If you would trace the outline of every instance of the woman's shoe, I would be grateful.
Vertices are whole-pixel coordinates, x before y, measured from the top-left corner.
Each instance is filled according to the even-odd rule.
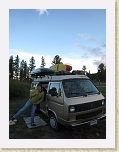
[[[31,126],[36,126],[36,124],[32,123]]]
[[[17,121],[17,119],[13,117],[12,120],[12,121],[16,123]]]
[[[13,121],[11,120],[10,120],[9,122],[9,126],[17,124]]]

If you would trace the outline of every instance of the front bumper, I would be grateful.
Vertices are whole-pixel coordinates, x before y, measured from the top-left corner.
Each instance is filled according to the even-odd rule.
[[[66,122],[65,127],[69,129],[77,128],[84,125],[90,125],[90,122],[95,119],[90,119],[90,120],[79,123],[71,124],[67,123]],[[106,118],[106,114],[103,115],[97,118],[94,118],[98,121],[97,122],[101,120]]]

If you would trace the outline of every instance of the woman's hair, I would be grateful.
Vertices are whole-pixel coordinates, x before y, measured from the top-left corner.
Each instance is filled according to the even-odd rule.
[[[39,82],[37,85],[37,87],[40,86],[42,87],[42,84]]]

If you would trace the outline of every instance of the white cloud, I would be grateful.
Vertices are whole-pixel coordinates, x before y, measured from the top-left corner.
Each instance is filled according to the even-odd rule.
[[[103,48],[106,48],[106,43],[102,41],[103,42],[97,42],[98,45]]]
[[[79,38],[84,39],[84,40],[89,42],[91,43],[85,43],[84,45],[82,41],[82,44],[75,44],[76,47],[81,51],[83,51],[83,54],[81,56],[82,59],[85,59],[85,61],[89,61],[92,57],[91,63],[93,66],[93,67],[97,66],[101,63],[102,63],[106,64],[106,60],[105,56],[106,52],[105,49],[106,45],[104,41],[100,41],[100,42],[93,38],[91,35],[87,34],[78,34]],[[95,43],[92,46],[91,42]],[[89,67],[90,61],[89,64],[87,64]]]
[[[46,66],[47,67],[49,68],[51,65],[51,61],[52,63],[53,58],[49,56],[46,56],[42,54],[29,53],[24,51],[22,51],[15,49],[10,49],[10,56],[13,55],[14,60],[15,58],[15,56],[18,55],[20,59],[20,62],[23,60],[27,62],[27,66],[29,63],[29,61],[31,58],[33,56],[35,60],[36,68],[39,68],[41,65],[41,60],[42,56],[45,58]]]
[[[106,48],[106,45],[105,40],[101,41],[98,41],[89,34],[85,34],[87,33],[83,34],[78,34],[78,37],[80,37],[76,40],[84,39],[85,41],[92,42],[99,47]]]
[[[102,62],[105,66],[106,64],[106,59],[105,54],[104,56],[98,59],[95,59],[93,62],[94,65],[99,66]]]
[[[77,35],[84,39],[91,42],[95,42],[96,41],[91,35],[84,33],[86,34],[79,34]]]
[[[82,44],[75,44],[76,48],[77,46],[79,50],[86,50],[86,51],[90,48]]]
[[[104,59],[106,58],[102,58],[102,59],[99,57],[94,59],[94,58],[89,59],[73,57],[73,58],[64,57],[61,61],[65,64],[67,64],[67,63],[71,65],[72,66],[72,70],[82,70],[84,64],[86,66],[87,70],[88,73],[90,69],[91,74],[92,73],[96,73],[97,72],[97,68],[98,64],[97,63],[101,64],[99,63],[106,60]],[[27,65],[29,65],[29,61],[32,56],[33,56],[35,60],[36,68],[39,68],[41,65],[41,59],[42,55],[45,59],[46,65],[45,67],[48,68],[53,65],[51,64],[53,60],[54,56],[47,56],[43,54],[28,53],[23,51],[12,49],[10,49],[10,56],[13,55],[14,60],[15,58],[15,56],[18,55],[20,59],[20,63],[23,60],[27,62]]]
[[[82,58],[87,58],[93,56],[94,57],[98,57],[96,56],[102,57],[105,53],[101,48],[97,46],[98,47],[93,47],[87,46],[80,44],[75,44],[76,47],[80,50],[84,52],[84,56],[83,54]]]
[[[87,70],[88,73],[90,69],[91,74],[92,73],[96,73],[97,71],[97,65],[95,64],[96,65],[93,64],[94,60],[94,58],[85,60],[85,59],[78,58],[80,59],[72,58],[74,59],[68,58],[63,58],[62,61],[64,64],[67,63],[68,63],[72,66],[72,70],[82,70],[84,64],[86,66]],[[98,58],[97,59],[98,61]]]
[[[45,13],[46,13],[48,17],[49,11],[48,13],[47,9],[36,9],[37,13],[38,11],[40,16],[44,14]]]

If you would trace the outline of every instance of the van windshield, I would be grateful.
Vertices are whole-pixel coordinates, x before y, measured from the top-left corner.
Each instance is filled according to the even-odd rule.
[[[100,94],[99,90],[95,87],[93,83],[88,79],[66,79],[68,80],[64,80],[62,81],[64,90],[66,97],[70,98],[71,97],[86,96],[94,94]]]

